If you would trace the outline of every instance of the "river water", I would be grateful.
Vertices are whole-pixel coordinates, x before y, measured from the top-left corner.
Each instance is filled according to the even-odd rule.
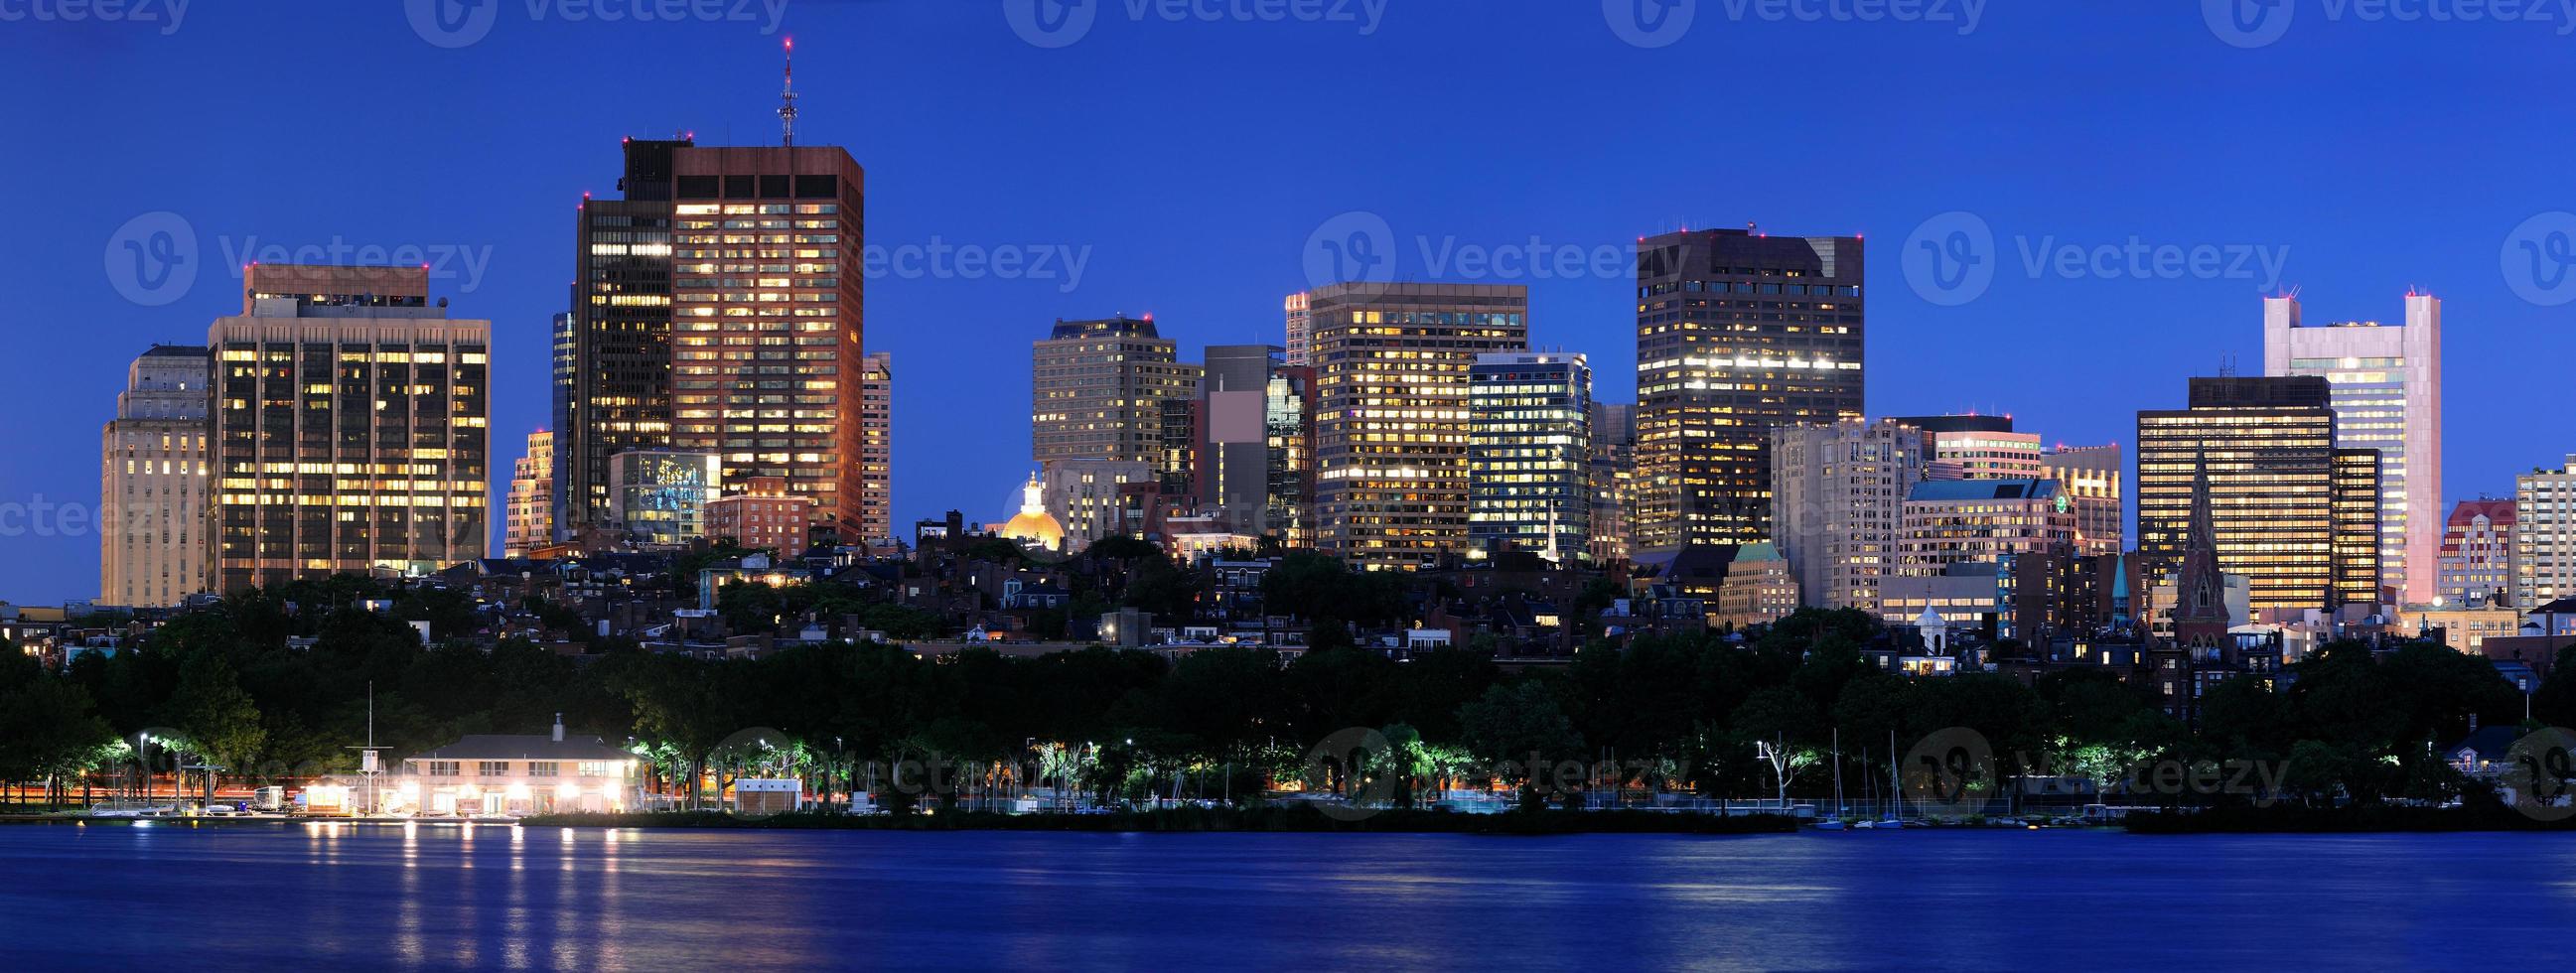
[[[571,830],[285,824],[199,826],[163,822],[149,826],[0,826],[0,969],[355,970],[388,968],[695,969],[933,968],[1008,969],[1910,969],[2563,968],[2576,927],[2576,835],[2236,836],[2147,837],[2108,832],[1911,831],[1735,837],[1621,835],[1532,838],[1420,835],[939,833]]]

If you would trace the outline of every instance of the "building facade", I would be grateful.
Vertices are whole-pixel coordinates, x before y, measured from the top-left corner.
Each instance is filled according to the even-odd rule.
[[[2478,604],[2513,605],[2513,582],[2516,576],[2513,532],[2516,521],[2516,501],[2482,499],[2458,502],[2450,512],[2440,553],[2437,605],[2464,606]]]
[[[1897,574],[1919,577],[1941,574],[1947,565],[1964,562],[2000,562],[2020,555],[2072,548],[2076,531],[2071,501],[2056,481],[2047,479],[1971,479],[1967,480],[1926,480],[1915,484],[1906,496],[1897,544]]]
[[[1265,518],[1266,538],[1290,548],[1312,547],[1316,541],[1314,435],[1314,368],[1284,365],[1270,378],[1266,402],[1267,441],[1269,456],[1268,512]]]
[[[774,551],[790,557],[803,553],[810,544],[815,500],[811,495],[796,493],[784,477],[753,477],[728,482],[728,493],[707,503],[705,510],[706,536],[716,540],[730,540],[742,548]]]
[[[243,313],[216,319],[207,335],[215,366],[212,413],[214,501],[210,506],[210,571],[218,594],[341,573],[419,575],[485,556],[487,540],[488,435],[490,327],[488,321],[451,319],[428,298],[428,268],[333,267],[256,264],[246,269]]]
[[[895,543],[891,497],[891,425],[893,397],[891,355],[882,351],[865,355],[861,389],[860,486],[857,505],[857,532],[859,541],[873,549],[890,549]]]
[[[1527,291],[1522,286],[1363,282],[1331,285],[1308,292],[1315,380],[1318,546],[1368,570],[1410,570],[1435,564],[1445,555],[1463,555],[1469,546],[1468,502],[1471,370],[1479,354],[1524,351],[1527,344]]]
[[[646,548],[676,549],[709,537],[706,515],[710,503],[718,497],[722,466],[720,458],[714,454],[661,450],[630,450],[611,457],[609,479],[610,514],[606,527],[616,530],[626,543]]]
[[[2442,304],[2434,295],[2409,292],[2404,299],[2404,324],[2387,326],[2374,321],[2349,321],[2313,327],[2303,325],[2297,297],[2265,298],[2265,375],[2325,377],[2331,384],[2331,405],[2337,416],[2336,438],[2339,448],[2375,450],[2380,456],[2380,565],[2386,587],[2398,590],[2400,603],[2429,602],[2437,590],[2439,553],[2445,525],[2439,518],[2442,508]]]
[[[2337,526],[2354,523],[2348,512],[2363,486],[2337,474],[2335,420],[2326,379],[2319,377],[2226,377],[2191,379],[2188,409],[2138,412],[2138,550],[2156,569],[2161,584],[2181,564],[2187,542],[2195,477],[2205,468],[2213,501],[2212,543],[2222,572],[2250,579],[2252,606],[2259,611],[2337,608],[2355,594],[2337,581],[2377,567],[2355,565],[2356,547],[2375,552],[2376,544],[2337,543]],[[2336,502],[2340,494],[2347,504],[2340,514]]]
[[[2083,556],[2118,555],[2126,550],[2128,524],[2124,485],[2127,475],[2124,452],[2117,443],[2102,446],[2060,447],[2042,453],[2040,462],[2041,476],[2056,480],[2069,500],[2076,519],[2076,551]]]
[[[1284,301],[1285,325],[1284,364],[1289,367],[1309,367],[1313,364],[1310,352],[1311,327],[1307,295],[1303,293],[1290,294]]]
[[[1861,419],[1864,407],[1863,244],[1857,237],[1770,237],[1748,229],[1679,232],[1650,237],[1638,243],[1637,546],[1670,547],[1691,543],[1745,544],[1774,537],[1771,450],[1773,427]]]
[[[1056,322],[1048,338],[1032,344],[1032,458],[1039,463],[1066,458],[1156,462],[1161,459],[1164,403],[1195,398],[1199,386],[1200,366],[1178,362],[1173,341],[1159,336],[1151,316]]]
[[[1775,430],[1770,450],[1775,542],[1791,566],[1808,606],[1877,611],[1880,579],[1895,573],[1906,499],[1924,475],[1926,464],[1924,437],[1920,429],[1894,422],[1843,421],[1827,425],[1794,425]]]
[[[1711,623],[1739,628],[1751,625],[1767,624],[1794,613],[1800,606],[1800,591],[1796,577],[1787,561],[1770,542],[1741,545],[1736,551],[1717,590]]]
[[[116,417],[105,425],[102,435],[101,501],[97,520],[101,551],[101,603],[129,607],[168,607],[208,588],[209,389],[211,364],[205,346],[154,346],[130,364],[127,387],[117,396]]]
[[[1039,479],[1043,490],[1043,508],[1062,529],[1062,549],[1068,553],[1079,551],[1102,538],[1135,531],[1125,526],[1122,484],[1157,482],[1157,475],[1150,464],[1134,461],[1083,459],[1052,460],[1043,464]]]
[[[1469,414],[1469,528],[1472,554],[1503,548],[1535,552],[1553,563],[1591,562],[1592,517],[1591,462],[1592,375],[1585,355],[1549,352],[1479,354],[1470,369]]]
[[[2517,477],[2513,547],[2513,607],[2527,613],[2556,600],[2576,595],[2576,454],[2569,454],[2560,469],[2539,469]]]
[[[1238,533],[1253,537],[1268,536],[1272,478],[1269,414],[1270,378],[1280,365],[1281,349],[1270,345],[1208,345],[1192,429],[1194,491]]]
[[[2039,434],[2015,432],[2010,416],[1946,415],[1917,417],[1891,417],[1889,421],[1915,426],[1924,431],[1928,455],[1927,478],[1942,480],[1983,479],[2034,479],[2043,477]]]
[[[517,558],[554,542],[553,461],[555,456],[552,431],[540,430],[528,434],[524,453],[514,461],[505,514],[503,557]]]
[[[670,447],[672,433],[674,221],[675,163],[678,153],[694,149],[688,140],[624,140],[618,199],[585,197],[577,213],[575,270],[569,315],[561,319],[551,468],[559,481],[557,535],[570,541],[609,521],[609,461],[617,452]]]
[[[781,481],[789,494],[811,500],[811,515],[843,539],[856,539],[857,498],[862,491],[863,273],[864,173],[841,147],[681,147],[672,158],[672,433],[668,448],[720,455],[726,484],[753,479]]]
[[[1635,406],[1624,403],[1594,402],[1591,420],[1592,445],[1587,464],[1592,500],[1591,554],[1595,563],[1608,564],[1628,559],[1633,549],[1633,513],[1635,425]]]

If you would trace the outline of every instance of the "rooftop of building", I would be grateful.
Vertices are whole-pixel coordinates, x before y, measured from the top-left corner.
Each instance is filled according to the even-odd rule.
[[[1085,320],[1057,319],[1048,340],[1062,340],[1107,337],[1129,337],[1156,338],[1160,337],[1152,316],[1148,314],[1140,318],[1130,317],[1120,314],[1110,318]]]
[[[2059,487],[2055,479],[2024,479],[1929,480],[1917,482],[1906,498],[1909,502],[1950,501],[2049,499],[2057,495]]]
[[[413,756],[407,759],[448,761],[487,760],[621,761],[633,758],[631,753],[605,744],[598,737],[568,736],[559,740],[547,734],[479,734],[464,736],[457,741]]]

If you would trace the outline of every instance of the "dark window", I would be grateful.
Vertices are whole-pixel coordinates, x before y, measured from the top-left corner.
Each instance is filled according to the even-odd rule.
[[[790,178],[784,175],[764,175],[759,177],[759,197],[764,198],[787,198],[791,197]]]
[[[730,199],[747,199],[755,196],[756,177],[748,175],[730,175],[725,177],[725,196]]]
[[[719,182],[717,176],[679,176],[677,180],[677,195],[682,198],[699,199],[712,199],[718,197]]]
[[[830,175],[799,175],[794,177],[795,183],[795,199],[831,199],[837,197],[837,177]]]

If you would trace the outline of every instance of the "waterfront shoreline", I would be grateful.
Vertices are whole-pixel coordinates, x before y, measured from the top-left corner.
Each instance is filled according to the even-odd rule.
[[[857,815],[790,813],[752,819],[716,812],[539,815],[521,820],[527,827],[809,830],[1137,832],[1156,833],[1246,832],[1361,833],[1439,833],[1502,835],[1647,834],[1743,835],[1796,833],[1799,821],[1779,815],[1726,816],[1638,811],[1510,811],[1486,815],[1424,810],[1383,810],[1345,821],[1308,806],[1234,809],[1184,809],[1083,814],[1006,814],[972,811],[898,815]]]

